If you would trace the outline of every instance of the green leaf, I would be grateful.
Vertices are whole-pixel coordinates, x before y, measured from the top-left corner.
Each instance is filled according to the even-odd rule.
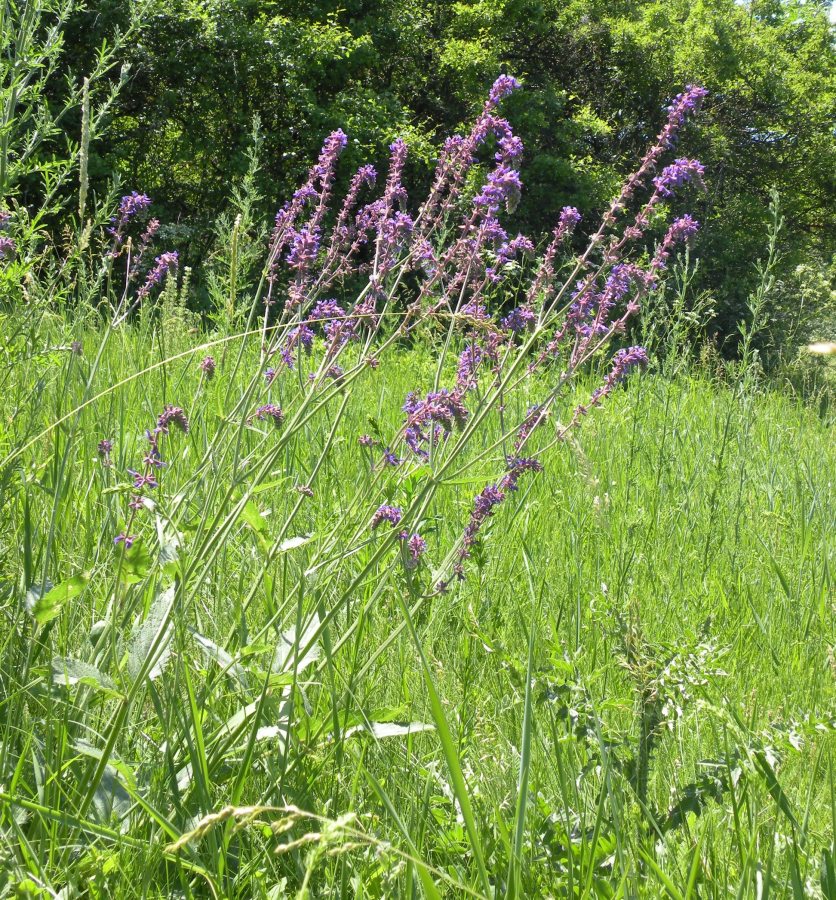
[[[64,604],[80,594],[88,582],[90,577],[89,573],[80,573],[55,586],[44,595],[36,599],[32,607],[32,613],[39,626],[54,619],[59,615]]]
[[[79,660],[63,657],[54,657],[52,663],[53,683],[65,686],[71,686],[82,684],[104,692],[117,696],[121,695],[114,682],[93,665]]]
[[[267,523],[254,501],[249,500],[245,505],[241,512],[241,517],[257,534],[264,535],[267,531]]]
[[[142,540],[137,540],[130,549],[125,551],[120,572],[120,578],[123,583],[130,584],[141,582],[149,573],[153,566],[153,561],[147,548]]]

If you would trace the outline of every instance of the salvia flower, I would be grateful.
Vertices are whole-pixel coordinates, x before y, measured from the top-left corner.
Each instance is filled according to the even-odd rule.
[[[200,369],[207,379],[211,379],[215,375],[216,363],[212,355],[208,355],[203,358],[199,366]]]
[[[155,259],[155,264],[147,274],[145,282],[138,292],[138,296],[140,299],[148,296],[152,288],[156,285],[160,284],[163,278],[168,272],[177,268],[179,259],[177,251],[170,251],[162,254]]]
[[[398,467],[402,461],[389,447],[385,447],[383,451],[383,458],[385,466],[394,467]]]
[[[158,487],[158,482],[155,475],[152,473],[141,473],[131,469],[128,469],[128,473],[132,476],[133,480],[134,488],[139,491],[143,490],[144,488],[155,489]]]
[[[488,103],[493,106],[497,105],[503,99],[508,96],[520,87],[520,82],[512,76],[504,74],[498,77],[494,83],[489,93]]]
[[[407,563],[408,567],[412,568],[416,567],[422,555],[426,552],[427,546],[426,540],[416,533],[406,537]]]
[[[517,482],[520,476],[526,472],[537,473],[543,471],[543,467],[541,463],[535,459],[531,458],[513,457],[508,457],[507,462],[507,472],[499,482],[499,486],[502,491],[516,491],[518,488]]]
[[[430,440],[429,432],[438,437],[443,433],[449,433],[454,426],[461,428],[467,418],[468,412],[463,403],[461,393],[457,391],[450,392],[446,388],[436,392],[430,392],[423,401],[412,391],[407,397],[402,409],[408,414],[404,437],[407,446],[418,456],[425,459],[429,456],[422,445]]]
[[[157,427],[161,433],[168,434],[170,424],[176,425],[183,433],[188,433],[189,429],[189,423],[186,415],[182,408],[167,404],[158,418]]]
[[[704,167],[697,159],[677,158],[674,163],[664,168],[658,177],[652,179],[659,196],[668,197],[672,196],[675,189],[689,182],[694,182],[699,186],[703,185]]]
[[[147,195],[134,191],[128,195],[122,196],[117,212],[111,219],[112,226],[108,229],[113,238],[115,246],[120,247],[123,241],[125,228],[135,216],[149,207],[152,202]]]
[[[264,374],[265,380],[268,386],[274,381],[276,375],[276,371],[272,368],[267,368]]]
[[[389,522],[393,527],[398,525],[402,518],[403,513],[399,507],[395,507],[388,505],[381,505],[376,511],[373,516],[370,523],[370,527],[373,531],[384,521]]]
[[[519,427],[517,432],[517,436],[514,443],[514,449],[518,451],[527,440],[532,431],[540,425],[545,420],[546,414],[546,410],[539,405],[533,405],[528,408],[525,418]]]
[[[478,344],[472,343],[467,345],[460,355],[459,359],[456,383],[456,387],[457,391],[461,391],[474,390],[477,384],[476,372],[484,356],[482,349]]]
[[[372,447],[376,442],[374,438],[367,434],[363,434],[358,437],[358,443],[362,446],[368,447]]]
[[[250,422],[256,419],[262,420],[270,419],[276,427],[280,426],[284,419],[284,413],[280,406],[273,404],[265,404],[257,408],[254,414],[250,418]]]
[[[503,318],[500,323],[502,328],[513,333],[519,333],[531,329],[536,321],[536,315],[529,307],[523,306],[514,309]]]
[[[669,258],[674,246],[678,243],[687,243],[695,236],[699,229],[699,223],[687,214],[674,220],[670,226],[662,242],[658,247],[651,265],[651,269],[665,269]]]
[[[114,546],[123,543],[126,550],[130,549],[137,538],[133,535],[129,535],[123,532],[118,535],[114,538]]]
[[[594,391],[588,405],[580,405],[575,411],[576,418],[586,414],[590,408],[598,405],[614,390],[616,386],[624,380],[631,369],[648,363],[647,351],[638,345],[627,348],[623,348],[617,351],[613,358],[611,370],[606,377],[603,385]]]
[[[472,549],[476,542],[482,526],[487,519],[492,516],[497,506],[505,500],[505,494],[496,484],[489,484],[476,497],[468,524],[465,529],[461,547],[458,554],[458,562],[454,567],[454,572],[461,580],[464,576],[463,561],[470,557]]]
[[[107,439],[102,439],[97,446],[97,451],[103,466],[108,467],[111,465],[111,460],[110,455],[113,449],[113,444],[111,440]]]
[[[7,260],[12,259],[16,253],[16,244],[13,238],[3,235],[0,238],[0,258]]]

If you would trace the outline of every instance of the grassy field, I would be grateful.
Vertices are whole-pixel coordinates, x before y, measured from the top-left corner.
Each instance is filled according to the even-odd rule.
[[[836,446],[832,420],[765,388],[714,383],[702,375],[636,375],[541,456],[545,471],[525,479],[486,522],[461,580],[440,592],[478,493],[504,471],[502,433],[547,391],[549,373],[529,378],[502,409],[494,404],[468,443],[435,447],[428,463],[381,467],[381,447],[396,444],[407,392],[433,389],[437,362],[430,351],[399,349],[349,378],[308,385],[302,367],[265,384],[256,338],[195,347],[202,338],[175,322],[153,333],[136,327],[68,335],[57,322],[38,324],[38,334],[9,333],[0,381],[2,526],[0,536],[0,896],[121,897],[548,897],[836,897],[834,746],[834,563]],[[143,470],[146,438],[167,403],[183,408],[191,427],[159,438],[165,468]],[[369,519],[382,502],[404,508],[404,523],[428,542],[416,565],[394,528],[369,529]],[[534,442],[544,448],[601,379],[592,374],[559,403]],[[151,503],[132,513],[129,468],[158,476]],[[267,402],[282,405],[284,423],[252,417]],[[208,352],[218,363],[213,378],[198,366]],[[96,448],[110,439],[109,461]],[[381,445],[360,446],[364,433]]]

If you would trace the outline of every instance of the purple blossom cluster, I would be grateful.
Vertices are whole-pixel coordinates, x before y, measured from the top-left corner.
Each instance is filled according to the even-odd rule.
[[[110,467],[112,463],[111,460],[111,455],[113,448],[113,442],[109,439],[102,439],[97,446],[97,452],[103,466],[106,467]]]
[[[6,234],[0,234],[0,259],[8,260],[13,259],[16,253],[16,243],[10,235]],[[12,214],[9,210],[4,209],[0,209],[0,232],[5,232],[10,226]]]
[[[126,550],[130,549],[136,539],[130,532],[137,513],[145,507],[145,492],[159,488],[159,472],[166,464],[162,457],[160,442],[162,437],[170,435],[172,426],[184,433],[189,433],[190,423],[183,409],[177,406],[166,404],[153,429],[146,429],[145,436],[148,443],[143,460],[143,471],[138,471],[128,467],[127,472],[131,476],[133,493],[128,505],[130,512],[127,528],[113,539],[115,545],[123,544]],[[104,465],[109,465],[113,442],[104,439],[97,447]]]
[[[404,441],[412,452],[419,458],[427,459],[429,455],[424,445],[429,444],[431,436],[436,440],[451,432],[454,427],[462,427],[468,416],[468,412],[462,400],[461,394],[458,390],[450,392],[446,388],[436,392],[429,392],[422,401],[413,391],[408,395],[402,408],[407,416],[404,432]]]
[[[638,346],[634,346],[627,348],[623,348],[617,351],[613,358],[611,370],[606,377],[603,384],[592,393],[589,404],[578,406],[575,411],[575,418],[586,415],[591,408],[600,404],[626,377],[630,370],[638,366],[647,365],[648,361],[647,351],[643,348]]]
[[[164,277],[168,272],[177,268],[179,257],[177,251],[166,252],[156,257],[154,266],[149,270],[144,283],[139,290],[137,295],[138,299],[142,299],[148,296],[152,288],[161,283]]]
[[[651,264],[651,270],[661,270],[666,268],[669,257],[676,244],[690,242],[699,231],[699,223],[687,214],[674,220],[670,226],[662,242],[657,249]]]
[[[469,520],[464,532],[461,545],[458,552],[458,559],[453,569],[454,573],[460,580],[464,578],[464,563],[471,555],[485,521],[493,515],[497,508],[506,498],[508,492],[515,492],[518,488],[518,480],[526,472],[537,473],[543,470],[542,464],[532,458],[508,457],[506,471],[498,483],[488,485],[476,496]]]
[[[389,522],[393,527],[398,525],[402,519],[403,513],[401,508],[388,505],[381,505],[375,512],[372,517],[369,528],[374,531],[382,522]]]
[[[136,216],[147,209],[151,204],[151,200],[147,195],[132,191],[131,193],[122,197],[116,213],[111,219],[111,226],[108,230],[113,239],[113,248],[110,255],[115,257],[123,244],[127,227]]]
[[[255,420],[263,421],[268,420],[272,421],[274,426],[278,427],[284,422],[284,413],[281,407],[275,404],[269,403],[268,404],[260,405],[248,420],[251,424]]]

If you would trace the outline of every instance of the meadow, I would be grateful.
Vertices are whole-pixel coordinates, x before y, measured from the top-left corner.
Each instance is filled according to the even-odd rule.
[[[772,387],[761,371],[755,339],[769,299],[781,219],[778,211],[735,365],[692,352],[687,338],[689,254],[700,226],[687,214],[675,219],[650,250],[644,240],[678,190],[704,182],[700,162],[671,152],[707,92],[691,85],[672,101],[659,135],[578,253],[568,242],[582,215],[566,206],[545,248],[499,224],[519,199],[521,143],[498,108],[518,82],[501,75],[469,134],[446,142],[429,196],[416,211],[400,180],[409,147],[396,140],[380,198],[359,204],[377,174],[363,166],[331,213],[335,167],[348,138],[334,131],[304,183],[277,215],[262,257],[243,193],[212,283],[218,301],[207,321],[188,309],[190,275],[173,251],[158,252],[149,198],[133,191],[37,265],[26,254],[35,239],[19,207],[3,215],[3,363],[0,372],[0,613],[0,896],[89,897],[836,897],[834,749],[833,408]]]

